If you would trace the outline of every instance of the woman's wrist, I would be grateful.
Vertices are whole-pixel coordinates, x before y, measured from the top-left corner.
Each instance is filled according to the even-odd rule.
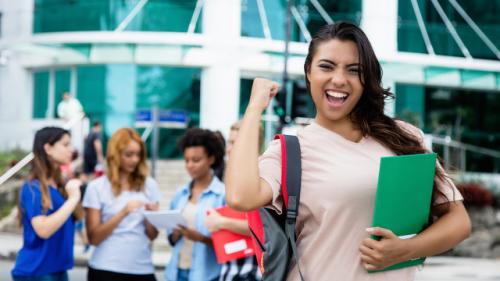
[[[403,258],[403,261],[406,261],[418,258],[420,258],[420,257],[417,252],[418,246],[418,242],[415,238],[405,239],[403,240],[405,251],[406,253]]]
[[[226,229],[230,228],[228,227],[229,221],[226,217],[222,216],[221,215],[220,220],[218,226],[218,230]]]
[[[248,107],[246,109],[245,114],[247,115],[252,114],[250,115],[256,114],[260,116],[264,112],[265,108],[263,108],[257,105],[248,105]]]
[[[120,211],[118,214],[121,216],[119,217],[123,217],[122,218],[128,215],[129,211],[127,207],[128,206],[124,206]]]
[[[67,202],[73,206],[76,206],[80,201],[80,199],[78,197],[74,196],[73,197],[69,197],[66,202]]]

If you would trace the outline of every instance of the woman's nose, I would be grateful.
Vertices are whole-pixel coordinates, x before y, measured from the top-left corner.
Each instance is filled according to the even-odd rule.
[[[334,71],[332,74],[331,80],[333,84],[336,88],[339,88],[345,85],[346,83],[346,79],[345,74],[343,70],[337,69],[339,70]]]

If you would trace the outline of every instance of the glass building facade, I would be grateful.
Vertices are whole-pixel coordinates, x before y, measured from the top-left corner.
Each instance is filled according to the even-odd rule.
[[[110,34],[121,26],[128,36],[156,36],[155,43],[147,42],[149,60],[145,62],[136,59],[145,53],[144,44],[139,39],[121,42],[73,41],[39,43],[38,47],[47,46],[70,53],[79,60],[66,63],[54,62],[29,67],[32,86],[30,96],[32,100],[31,117],[35,120],[55,116],[55,107],[49,105],[58,103],[64,90],[73,89],[91,120],[103,121],[107,137],[120,126],[134,126],[135,113],[139,110],[153,107],[152,101],[157,97],[160,109],[180,109],[188,113],[190,127],[203,125],[203,84],[210,65],[204,62],[207,54],[195,55],[206,48],[201,39],[207,32],[202,9],[196,18],[198,0],[150,0],[140,7],[141,0],[33,0],[32,33],[33,37],[65,33],[69,35],[89,34],[89,38],[99,33]],[[417,63],[380,58],[384,71],[384,80],[396,95],[392,115],[418,125],[424,132],[495,150],[500,146],[500,67],[498,55],[489,48],[452,5],[450,1],[438,1],[472,57],[469,64],[460,61],[462,67],[451,63]],[[260,40],[234,57],[241,61],[257,52],[270,65],[267,69],[247,67],[243,62],[234,69],[239,73],[236,85],[238,90],[237,115],[241,117],[248,102],[253,77],[258,75],[281,80],[280,68],[272,65],[283,63],[282,42],[285,38],[286,0],[264,0],[260,11],[257,0],[240,0],[237,8],[240,24],[239,40],[250,44],[248,40]],[[437,57],[441,60],[466,59],[431,1],[416,1],[436,56],[429,56],[412,2],[408,0],[384,0],[379,5],[386,10],[388,4],[397,6],[394,24],[396,39],[395,57],[401,54],[423,55],[423,59],[431,62]],[[294,0],[298,17],[293,18],[291,37],[296,49],[290,55],[292,59],[303,59],[307,48],[308,32],[312,34],[327,21],[311,0]],[[500,0],[482,0],[472,1],[458,0],[457,2],[496,47],[500,46]],[[367,26],[366,17],[381,11],[367,11],[371,0],[317,0],[332,21],[344,20]],[[303,81],[303,75],[300,66],[292,74],[292,107],[296,117],[314,117],[314,108]],[[160,142],[160,156],[165,158],[178,157],[175,145],[177,137],[183,133],[184,129],[161,129]],[[467,170],[489,172],[500,169],[499,159],[474,154],[467,155]],[[193,23],[191,40],[165,43],[160,40],[187,33]],[[232,13],[228,10],[219,10],[221,17]],[[201,63],[185,63],[185,58],[192,59]],[[488,67],[475,67],[477,62]],[[301,21],[308,31],[301,30]],[[377,32],[386,33],[385,27]],[[298,102],[303,108],[297,111]],[[113,56],[122,56],[117,61]],[[266,37],[266,26],[270,36]]]

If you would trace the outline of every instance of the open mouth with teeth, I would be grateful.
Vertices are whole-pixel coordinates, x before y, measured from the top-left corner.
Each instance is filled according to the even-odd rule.
[[[349,94],[342,92],[340,92],[328,90],[327,92],[326,90],[326,98],[329,104],[334,107],[338,107],[344,104],[347,99],[349,95]]]

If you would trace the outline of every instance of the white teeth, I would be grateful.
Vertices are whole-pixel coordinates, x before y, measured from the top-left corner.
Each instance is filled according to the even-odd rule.
[[[348,95],[349,94],[343,93],[332,91],[327,91],[326,94],[332,97],[337,98],[346,98]]]

